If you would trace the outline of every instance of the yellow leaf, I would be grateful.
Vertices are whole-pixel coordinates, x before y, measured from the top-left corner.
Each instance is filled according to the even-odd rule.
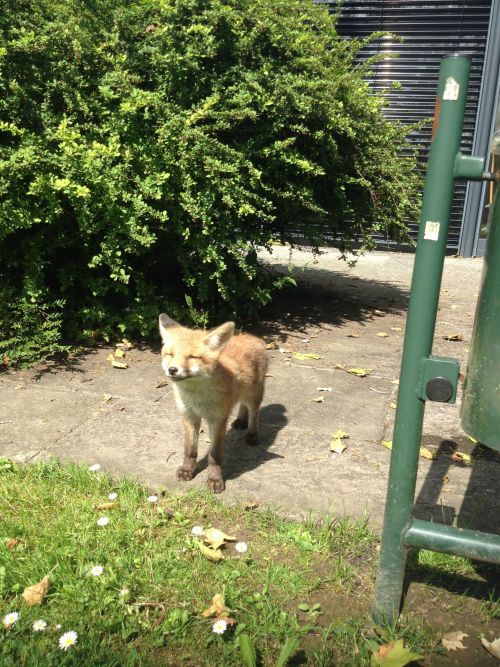
[[[448,334],[444,336],[443,337],[444,340],[451,341],[463,341],[463,335],[458,333],[453,333],[455,334]]]
[[[203,555],[210,560],[214,562],[218,562],[225,559],[220,549],[215,550],[205,546],[202,542],[198,540],[193,540]]]
[[[371,661],[371,667],[377,667],[381,666],[390,667],[402,667],[414,661],[422,659],[423,656],[413,653],[404,647],[402,638],[384,646],[379,646],[378,650],[372,654]]]
[[[391,327],[391,330],[397,332],[401,332],[402,329],[403,328],[395,326],[397,327]]]
[[[111,364],[114,368],[124,369],[128,368],[128,365],[126,363],[113,360]]]
[[[347,448],[347,445],[343,444],[342,440],[340,439],[333,439],[330,445],[330,450],[333,452],[340,454]]]
[[[392,450],[392,440],[383,440],[381,444],[385,447],[389,449],[390,450]]]
[[[246,511],[253,510],[259,507],[259,503],[255,501],[245,501],[243,505],[243,509]]]
[[[111,364],[113,363],[115,359],[113,354],[111,353],[107,356],[106,360]]]
[[[350,436],[341,429],[339,429],[334,433],[336,434],[332,434],[332,438],[337,439],[346,439]]]
[[[346,334],[347,337],[358,338],[360,337],[360,335],[356,333],[350,332]]]
[[[384,338],[389,336],[388,335],[386,332],[379,332],[375,335],[378,337]]]
[[[309,359],[316,360],[321,359],[321,356],[317,354],[312,353],[308,353],[294,352],[293,355],[294,358],[300,360],[311,360]]]
[[[116,502],[107,502],[103,503],[94,505],[94,509],[99,510],[108,510],[117,507],[118,503]]]
[[[114,356],[117,358],[121,358],[125,357],[125,353],[123,349],[117,347],[117,348],[114,353]]]
[[[40,605],[43,601],[45,597],[48,592],[50,585],[50,581],[48,576],[45,576],[41,581],[34,585],[28,587],[23,591],[22,596],[28,606]]]
[[[311,400],[311,402],[324,402],[324,396],[319,396]]]
[[[373,369],[357,368],[350,368],[352,369],[348,369],[348,372],[355,375],[360,377],[364,377],[368,375],[371,371]]]
[[[474,444],[478,444],[478,441],[470,435],[467,435],[468,440]]]
[[[419,453],[421,457],[431,460],[435,458],[436,456],[435,452],[433,452],[428,449],[424,447],[420,447]]]
[[[222,531],[218,529],[214,528],[210,528],[203,532],[203,537],[204,541],[211,545],[212,549],[217,549],[221,546],[227,541],[236,541],[237,538],[226,534]]]
[[[396,409],[397,405],[395,402],[391,402],[390,404],[390,408],[392,409]]]
[[[225,601],[223,595],[217,594],[212,598],[212,603],[210,607],[203,611],[201,615],[206,618],[215,617],[224,618],[229,615],[230,611],[225,605]]]

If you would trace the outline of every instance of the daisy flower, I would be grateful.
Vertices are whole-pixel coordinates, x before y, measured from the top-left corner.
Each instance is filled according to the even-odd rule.
[[[105,517],[100,517],[97,521],[97,525],[101,526],[105,526],[109,524],[109,520],[110,521],[108,517],[104,516]]]
[[[147,501],[150,503],[156,503],[158,500],[158,496],[155,495],[151,495],[147,497]]]
[[[66,650],[77,642],[78,634],[74,631],[68,631],[62,635],[59,639],[59,645],[62,650]]]
[[[15,612],[9,612],[3,619],[3,624],[6,629],[13,625],[15,623],[16,623],[19,618],[19,613]]]
[[[239,542],[235,544],[235,550],[241,554],[245,553],[248,549],[248,547],[247,543],[243,542]]]
[[[119,590],[119,596],[122,598],[124,598],[128,596],[130,592],[131,591],[127,588],[126,588]]]
[[[91,472],[97,472],[101,467],[101,465],[99,464],[94,464],[90,466],[89,465],[88,470]]]
[[[94,565],[90,570],[90,574],[95,577],[98,577],[102,575],[104,570],[103,566],[99,565]]]
[[[36,632],[43,631],[46,629],[47,625],[46,621],[39,619],[33,623],[33,630]]]
[[[227,627],[227,623],[224,619],[220,619],[214,623],[213,626],[213,632],[217,634],[221,635],[226,631]]]
[[[197,536],[201,536],[202,535],[204,530],[203,527],[196,525],[194,525],[191,531],[193,535]]]
[[[108,499],[111,501],[113,501],[117,499],[118,495],[116,492],[113,492],[108,495]]]

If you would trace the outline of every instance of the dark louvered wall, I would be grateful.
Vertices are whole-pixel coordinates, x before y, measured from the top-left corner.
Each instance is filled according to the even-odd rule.
[[[346,38],[365,37],[375,31],[389,31],[405,38],[402,44],[386,38],[373,43],[361,51],[360,57],[365,58],[385,51],[398,53],[400,57],[382,62],[375,67],[373,78],[369,81],[375,90],[386,89],[392,81],[400,81],[403,89],[388,93],[387,117],[409,123],[433,117],[434,106],[440,62],[443,56],[456,52],[470,55],[472,60],[471,73],[461,149],[465,154],[471,154],[492,1],[485,0],[343,0],[337,25],[338,33]],[[457,251],[461,226],[466,187],[465,183],[457,183],[453,201],[448,248],[450,252]],[[431,131],[430,125],[414,135],[413,139],[424,146],[423,159],[426,163]],[[337,2],[331,0],[326,2],[334,12],[338,10]],[[416,237],[417,231],[415,225],[411,233]]]

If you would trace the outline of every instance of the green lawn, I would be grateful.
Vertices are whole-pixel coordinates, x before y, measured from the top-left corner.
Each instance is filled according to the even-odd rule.
[[[4,667],[59,665],[111,666],[188,665],[199,667],[251,665],[252,646],[256,652],[256,664],[266,666],[285,665],[287,654],[294,654],[289,664],[306,664],[316,667],[336,665],[369,665],[372,652],[387,641],[401,637],[410,649],[430,655],[436,646],[435,636],[410,622],[378,635],[369,620],[377,555],[376,541],[363,522],[343,520],[294,523],[265,508],[246,509],[244,504],[227,504],[208,493],[197,491],[160,495],[155,502],[144,487],[129,480],[113,481],[101,473],[57,462],[18,467],[0,458],[0,619],[17,612],[18,620],[0,630],[0,664]],[[202,551],[203,539],[192,534],[194,526],[214,527],[237,539],[223,546],[224,559],[213,563]],[[23,590],[48,575],[52,584],[42,604],[30,607],[22,598]],[[217,594],[223,596],[227,610],[218,615],[231,618],[221,635],[213,631],[218,614],[202,615]],[[62,634],[76,631],[78,640],[64,651],[59,644]],[[46,623],[45,630],[34,631],[33,624],[40,619]],[[241,554],[234,545],[245,542],[248,550]],[[96,506],[112,502],[114,506],[99,510]],[[110,519],[106,526],[97,524],[104,516]]]

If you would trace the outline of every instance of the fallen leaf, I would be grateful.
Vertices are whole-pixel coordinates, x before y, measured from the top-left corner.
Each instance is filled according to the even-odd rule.
[[[470,455],[467,454],[459,451],[454,451],[449,457],[451,461],[468,464],[469,466],[471,463],[471,459]]]
[[[347,448],[347,445],[343,444],[342,440],[338,439],[336,439],[331,441],[330,447],[330,451],[340,454]]]
[[[124,338],[122,341],[116,344],[116,347],[121,348],[130,349],[134,346],[128,340]]]
[[[5,543],[6,547],[10,550],[13,550],[15,547],[19,542],[19,540],[14,538],[7,538],[5,539]]]
[[[392,440],[383,440],[381,443],[382,445],[390,450],[392,450]]]
[[[383,338],[388,337],[388,333],[384,332],[379,332],[375,335],[378,337],[379,337]]]
[[[370,373],[372,369],[358,368],[352,368],[347,370],[347,372],[354,375],[361,377],[365,377],[366,376]]]
[[[118,347],[117,348],[114,353],[114,356],[117,358],[121,358],[125,357],[125,351],[122,349]]]
[[[211,528],[204,531],[202,536],[203,536],[204,541],[211,545],[212,549],[217,549],[221,546],[227,541],[235,541],[238,539],[236,537],[227,535],[222,531],[216,528]]]
[[[230,611],[225,605],[225,601],[223,595],[217,593],[212,599],[212,603],[209,608],[203,611],[201,615],[205,618],[209,618],[215,616],[219,618],[224,619],[229,615]]]
[[[387,645],[380,646],[376,652],[372,654],[371,661],[371,667],[376,667],[380,666],[389,667],[402,667],[416,660],[421,660],[424,656],[412,652],[408,649],[404,647],[402,638]]]
[[[124,369],[128,368],[128,365],[126,363],[113,360],[111,364],[114,368]]]
[[[22,596],[28,606],[40,605],[43,601],[45,597],[48,592],[50,585],[50,581],[48,576],[45,576],[41,581],[33,585],[28,587],[23,591]]]
[[[332,391],[332,387],[316,387],[316,390],[322,392],[330,392]]]
[[[356,333],[350,332],[349,331],[346,335],[347,337],[358,338],[360,337],[360,335]]]
[[[103,399],[104,402],[109,402],[113,398],[111,394],[104,394]]]
[[[208,547],[198,540],[193,540],[203,555],[210,560],[214,562],[218,562],[225,559],[220,549],[215,550]]]
[[[444,484],[448,484],[449,482],[449,477],[448,475],[444,475],[442,479],[442,483]]]
[[[346,439],[350,436],[341,429],[338,429],[333,435],[332,433],[332,438],[337,439]]]
[[[454,631],[456,632],[451,632],[444,635],[441,640],[443,645],[448,651],[452,650],[463,649],[467,648],[463,645],[462,640],[466,637],[468,637],[468,635],[460,631]]]
[[[113,354],[111,353],[107,356],[106,360],[107,360],[111,365],[115,359]]]
[[[319,396],[309,401],[312,402],[324,402],[324,396]]]
[[[270,350],[279,348],[279,344],[278,343],[274,341],[275,342],[270,342],[265,345],[266,349]]]
[[[377,309],[376,309],[373,311],[375,315],[380,316],[384,316],[385,314],[384,312]]]
[[[402,330],[402,328],[397,326],[395,327],[390,327],[392,331],[399,332],[403,331]]]
[[[259,503],[255,501],[245,501],[243,505],[243,509],[246,511],[253,510],[259,507]]]
[[[391,402],[390,404],[390,408],[392,409],[396,409],[397,408],[397,404],[395,402]]]
[[[156,388],[162,388],[169,385],[167,384],[169,384],[167,380],[161,379],[159,379],[155,387]]]
[[[317,354],[313,353],[308,353],[294,352],[293,355],[294,358],[300,360],[316,360],[321,359],[321,356]]]
[[[500,660],[500,637],[490,642],[483,637],[481,637],[481,642],[488,652],[499,660]]]
[[[454,334],[448,334],[443,336],[443,339],[449,341],[463,341],[463,335],[458,333]]]
[[[478,441],[470,435],[467,435],[468,440],[474,444],[478,444]]]
[[[265,375],[266,379],[268,377],[272,377],[270,378],[274,377],[274,375],[267,373]]]
[[[419,453],[421,457],[425,458],[429,460],[433,460],[436,456],[435,452],[433,452],[425,447],[420,447]]]
[[[116,502],[104,502],[106,503],[98,504],[94,505],[94,509],[99,510],[106,510],[115,508],[119,504]]]

